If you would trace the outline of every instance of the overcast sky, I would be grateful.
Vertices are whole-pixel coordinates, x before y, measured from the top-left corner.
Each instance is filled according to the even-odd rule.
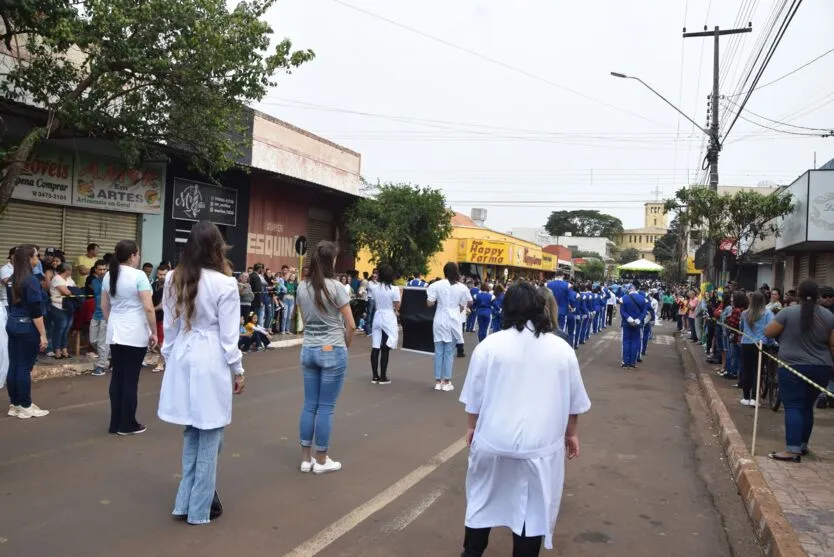
[[[411,182],[443,189],[452,208],[468,214],[472,206],[488,209],[487,226],[504,231],[516,226],[542,226],[553,209],[594,208],[621,217],[626,227],[642,226],[642,202],[672,195],[678,187],[701,180],[704,135],[636,81],[612,78],[610,70],[641,77],[699,123],[706,123],[707,96],[712,84],[713,39],[681,38],[682,30],[753,25],[753,33],[722,37],[722,120],[729,101],[742,102],[740,80],[775,11],[785,0],[602,0],[586,1],[528,0],[280,0],[267,16],[279,38],[290,37],[297,47],[313,48],[317,58],[282,81],[257,108],[362,153],[363,175],[370,180]],[[719,165],[721,185],[755,185],[763,181],[788,183],[813,165],[815,151],[819,165],[834,157],[834,139],[800,135],[814,131],[774,124],[773,120],[813,128],[834,128],[834,55],[833,51],[807,67],[752,94],[743,116],[765,126],[792,131],[783,134],[740,119],[727,136]],[[830,33],[834,14],[833,0],[804,0],[758,85],[764,85],[834,48]],[[724,121],[723,134],[731,121],[732,113]]]

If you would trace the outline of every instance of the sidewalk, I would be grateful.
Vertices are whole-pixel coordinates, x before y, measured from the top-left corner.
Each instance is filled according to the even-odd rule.
[[[49,379],[89,374],[94,370],[96,360],[87,356],[82,348],[82,354],[68,359],[56,360],[41,353],[32,371],[32,380],[36,382]],[[303,335],[272,335],[272,345],[276,348],[285,348],[302,345]],[[151,353],[145,359],[154,366],[158,363],[159,355]]]
[[[685,361],[696,367],[703,390],[715,418],[741,494],[746,500],[748,510],[761,535],[768,555],[807,555],[811,557],[834,556],[834,409],[815,410],[815,424],[811,442],[811,453],[803,458],[800,464],[773,461],[767,457],[767,453],[784,449],[784,409],[774,412],[765,405],[759,408],[756,457],[750,455],[755,408],[740,405],[740,391],[734,386],[736,382],[719,377],[712,369],[719,366],[708,364],[702,346],[679,338],[678,347]]]

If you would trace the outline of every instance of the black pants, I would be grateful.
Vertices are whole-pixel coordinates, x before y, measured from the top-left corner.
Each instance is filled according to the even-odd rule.
[[[606,305],[606,309],[607,325],[611,326],[613,318],[615,305]]]
[[[371,353],[371,363],[373,380],[378,380],[387,381],[387,372],[390,350],[391,349],[387,346],[388,336],[383,330],[380,344],[381,348],[372,348]],[[380,369],[380,354],[381,356],[381,374],[379,373]]]
[[[740,368],[739,384],[741,385],[743,392],[743,399],[750,400],[756,400],[759,398],[753,394],[755,386],[758,370],[758,349],[756,344],[741,344],[742,364]]]
[[[111,362],[113,370],[109,390],[111,413],[109,432],[114,433],[120,432],[126,433],[138,430],[141,426],[136,420],[139,375],[148,347],[137,347],[114,344],[110,346],[111,356]]]
[[[465,527],[464,551],[460,557],[481,557],[486,549],[488,544],[491,528],[476,529]],[[536,557],[539,555],[543,539],[543,536],[526,537],[523,529],[521,537],[513,533],[513,557]]]

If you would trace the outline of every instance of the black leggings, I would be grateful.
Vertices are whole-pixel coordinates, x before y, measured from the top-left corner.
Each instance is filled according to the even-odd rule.
[[[742,364],[740,368],[741,373],[739,378],[739,382],[743,390],[743,398],[749,400],[757,400],[757,397],[753,396],[758,369],[758,349],[756,344],[742,344]]]
[[[464,547],[464,551],[461,557],[481,557],[486,549],[488,544],[491,528],[485,528],[475,529],[466,527],[465,532]],[[526,532],[523,529],[521,537],[513,533],[513,557],[537,557],[540,552],[543,536],[525,537]]]
[[[138,384],[141,367],[148,347],[137,347],[115,344],[111,344],[110,348],[112,371],[109,393],[111,406],[110,433],[129,433],[140,429],[140,425],[136,420],[136,414],[138,402]]]
[[[381,343],[381,348],[373,348],[371,352],[371,359],[372,375],[374,380],[387,380],[387,372],[390,349],[387,344],[389,336],[384,332],[382,332]],[[380,365],[380,351],[381,353],[381,375],[378,373]]]

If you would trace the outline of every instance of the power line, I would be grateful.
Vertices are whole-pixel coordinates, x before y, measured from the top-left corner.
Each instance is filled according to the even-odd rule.
[[[667,127],[666,125],[624,108],[617,106],[544,77],[535,74],[502,61],[417,29],[341,0],[331,0],[332,2],[395,26],[436,42],[499,66],[503,68],[570,93],[580,97],[603,105],[613,109],[662,126]]]
[[[818,61],[828,55],[834,52],[834,47],[800,66],[781,76],[771,81],[761,85],[751,90],[760,90],[781,81]],[[736,93],[729,95],[725,95],[728,97],[736,97],[748,93],[745,90],[744,92]]]
[[[747,110],[748,113],[760,119],[780,125],[793,127],[795,128],[813,131],[827,132],[834,128],[822,128],[802,126],[769,118],[756,113],[748,109]],[[740,108],[738,104],[728,99],[724,99],[726,103],[733,105]],[[755,124],[756,123],[744,118],[748,121]],[[783,131],[778,129],[775,131]],[[767,129],[773,129],[772,127]]]

